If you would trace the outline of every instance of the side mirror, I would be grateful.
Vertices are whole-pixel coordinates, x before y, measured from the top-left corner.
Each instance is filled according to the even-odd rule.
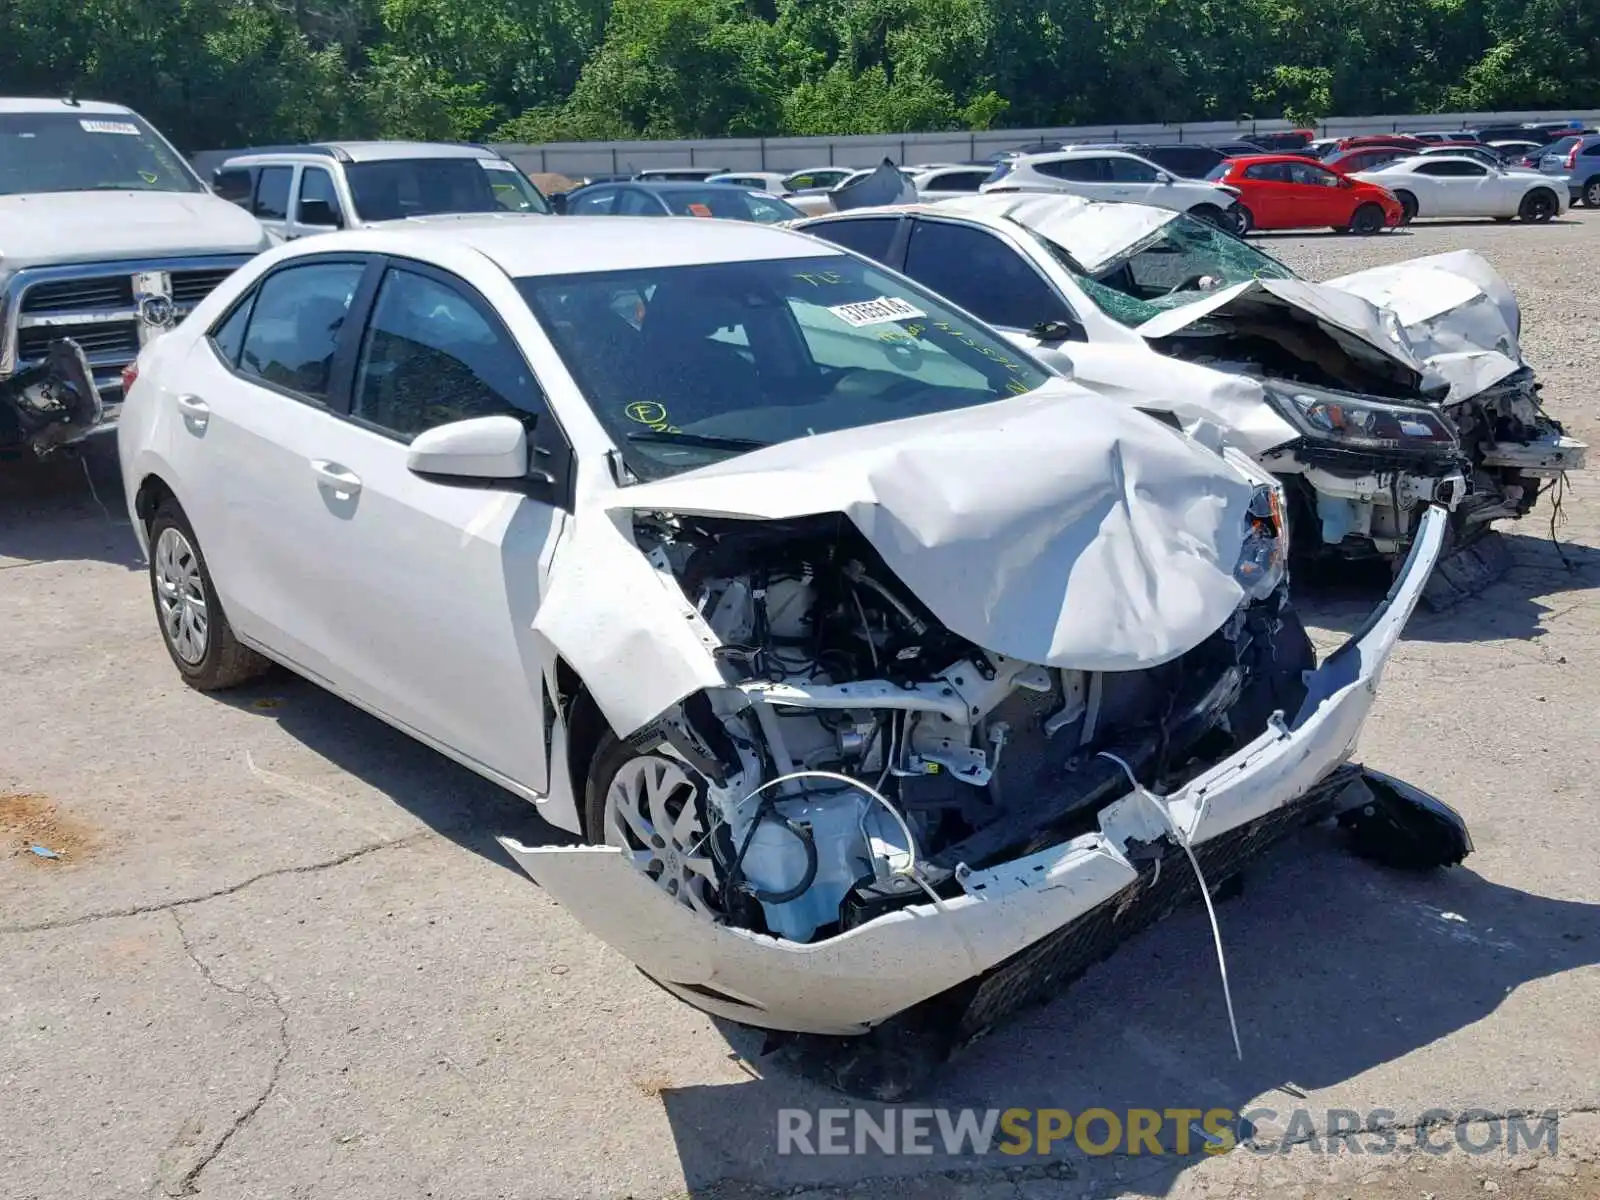
[[[301,200],[299,207],[298,219],[301,224],[312,226],[340,229],[344,228],[345,223],[342,215],[334,205],[325,200]]]
[[[420,476],[439,483],[499,481],[520,481],[527,476],[529,456],[527,432],[522,421],[508,414],[460,420],[424,431],[412,441],[407,454],[407,469]]]
[[[1158,171],[1156,175],[1156,182],[1163,184],[1170,184],[1174,181],[1173,176],[1166,172],[1162,171]]]
[[[553,212],[558,215],[565,215],[567,211],[567,193],[553,193],[546,197]]]

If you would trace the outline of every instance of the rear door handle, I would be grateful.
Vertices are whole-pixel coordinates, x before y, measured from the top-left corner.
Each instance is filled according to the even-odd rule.
[[[185,418],[187,423],[197,432],[203,432],[208,422],[210,410],[206,402],[197,396],[190,394],[181,394],[176,397],[176,405]]]
[[[360,492],[362,483],[359,477],[341,465],[327,460],[312,460],[310,464],[312,474],[322,486],[326,486],[338,494],[347,494],[353,496]]]

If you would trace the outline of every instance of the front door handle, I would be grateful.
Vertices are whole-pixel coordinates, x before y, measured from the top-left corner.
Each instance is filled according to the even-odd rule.
[[[176,405],[187,423],[196,433],[205,431],[209,418],[209,407],[206,402],[197,396],[190,394],[181,394],[176,397]]]
[[[319,485],[328,487],[338,495],[354,496],[360,492],[362,483],[359,477],[341,465],[327,460],[312,460],[310,464],[312,474],[318,481]]]

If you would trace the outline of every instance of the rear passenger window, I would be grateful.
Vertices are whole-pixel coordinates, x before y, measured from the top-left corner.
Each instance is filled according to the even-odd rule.
[[[252,214],[261,219],[276,220],[287,220],[291,180],[293,168],[284,166],[260,168]]]
[[[237,367],[251,311],[255,297],[253,293],[239,302],[222,323],[212,331],[210,337],[217,351],[230,366]]]
[[[283,269],[267,277],[259,287],[243,342],[238,365],[242,373],[321,402],[327,398],[333,358],[339,335],[364,269],[360,263],[312,263]]]
[[[1066,180],[1085,182],[1104,182],[1109,178],[1105,166],[1105,158],[1077,158],[1035,164],[1034,169],[1045,175]]]
[[[825,222],[808,228],[805,232],[879,262],[888,263],[891,245],[900,219],[878,217]]]
[[[384,277],[364,340],[356,376],[352,415],[408,440],[427,429],[468,418],[535,411],[537,393],[529,370],[507,333],[489,321],[463,293],[437,280],[413,272],[391,269]]]

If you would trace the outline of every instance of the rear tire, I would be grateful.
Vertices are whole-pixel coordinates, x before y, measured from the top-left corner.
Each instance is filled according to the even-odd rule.
[[[1583,202],[1587,207],[1600,208],[1600,177],[1593,177],[1585,184],[1581,196]]]
[[[1383,211],[1380,206],[1374,203],[1363,203],[1353,214],[1347,231],[1360,236],[1371,236],[1379,233],[1385,228],[1385,219]]]
[[[238,642],[225,615],[197,539],[181,507],[170,497],[159,505],[149,525],[150,560],[149,575],[152,597],[164,644],[184,681],[201,692],[220,690],[240,685],[267,672],[271,661]]]
[[[1235,235],[1242,238],[1257,226],[1252,212],[1242,202],[1234,206],[1230,212],[1234,215],[1235,227],[1233,231]]]
[[[1548,189],[1540,188],[1532,191],[1524,197],[1519,208],[1518,217],[1525,223],[1547,223],[1556,215],[1559,205],[1556,195]]]
[[[1402,212],[1400,223],[1402,226],[1410,224],[1416,217],[1419,211],[1418,203],[1414,195],[1407,191],[1398,191],[1394,194],[1401,206]]]

